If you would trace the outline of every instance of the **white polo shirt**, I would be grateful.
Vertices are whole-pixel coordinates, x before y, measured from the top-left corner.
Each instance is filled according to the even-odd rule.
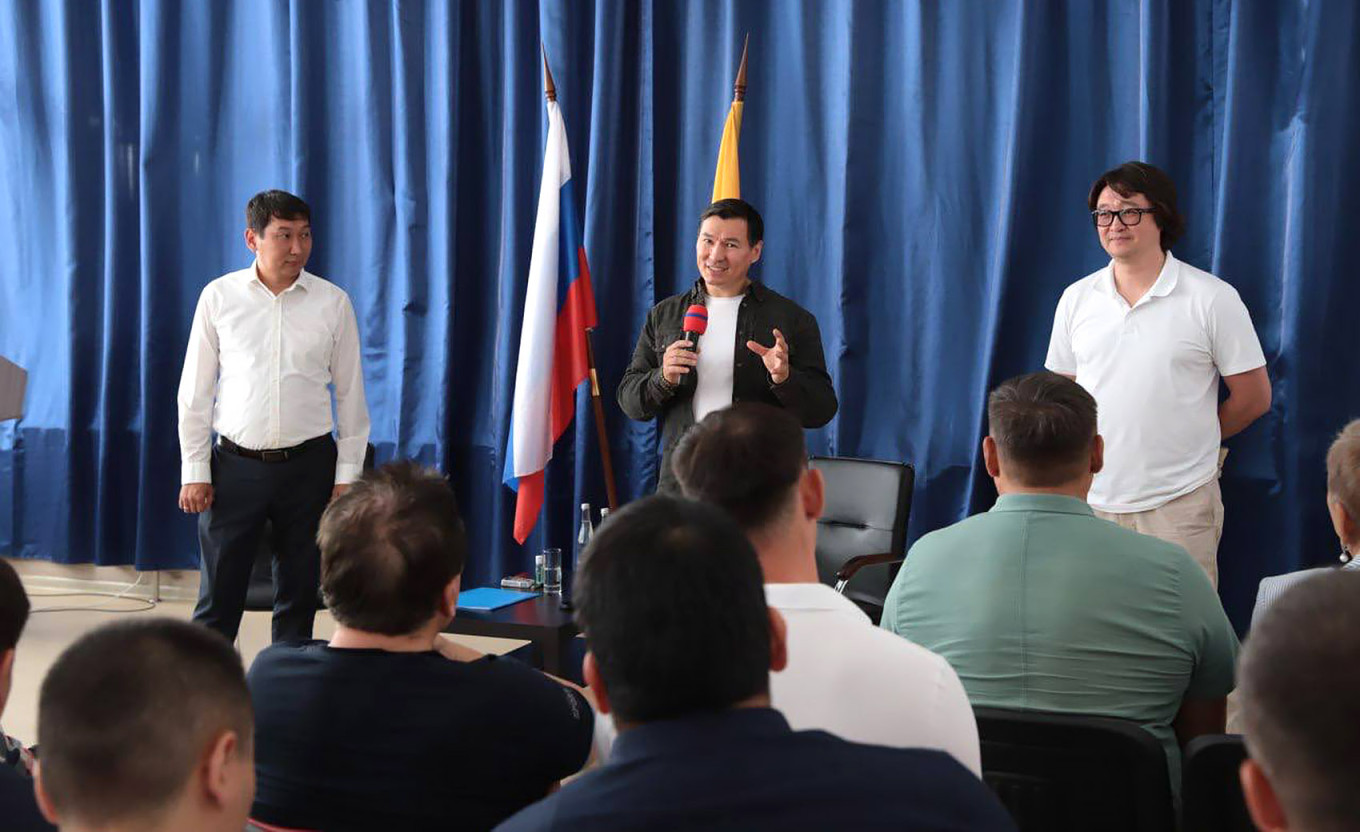
[[[896,747],[924,747],[944,750],[980,777],[980,750],[974,714],[956,673],[941,656],[878,627],[854,603],[824,584],[765,584],[767,604],[779,610],[787,624],[788,665],[783,671],[771,674],[771,701],[795,730],[820,729],[851,741]]]
[[[1065,290],[1057,307],[1045,366],[1052,371],[1073,376],[1098,401],[1098,428],[1105,441],[1105,468],[1096,476],[1088,499],[1093,508],[1112,513],[1129,513],[1154,509],[1211,481],[1217,474],[1217,457],[1221,436],[1218,415],[1220,377],[1246,372],[1266,365],[1265,358],[1248,312],[1234,287],[1208,273],[1177,260],[1169,251],[1157,281],[1132,308],[1116,290],[1110,265],[1074,283]]]

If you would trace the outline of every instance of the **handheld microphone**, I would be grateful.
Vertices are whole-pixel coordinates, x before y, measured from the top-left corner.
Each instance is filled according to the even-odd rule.
[[[693,304],[687,310],[683,319],[683,339],[693,346],[697,344],[697,339],[706,332],[708,321],[708,315],[706,307],[700,304]]]

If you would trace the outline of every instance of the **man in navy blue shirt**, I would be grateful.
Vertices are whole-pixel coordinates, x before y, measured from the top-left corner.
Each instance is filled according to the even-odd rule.
[[[589,646],[583,669],[601,711],[614,713],[620,733],[608,763],[501,824],[500,830],[654,830],[659,829],[822,830],[829,829],[958,830],[1013,830],[1012,822],[985,785],[943,751],[878,747],[847,742],[821,731],[793,732],[781,714],[770,707],[768,672],[785,667],[785,624],[777,611],[766,606],[761,570],[754,551],[737,524],[717,507],[658,495],[618,511],[597,533],[586,555],[574,594],[578,617]]]
[[[488,829],[539,798],[586,763],[592,746],[594,716],[591,705],[579,690],[510,659],[482,655],[439,636],[455,612],[468,545],[454,495],[442,475],[403,461],[366,474],[328,506],[320,522],[321,583],[326,602],[338,626],[330,641],[278,642],[260,653],[247,676],[256,714],[257,795],[251,818],[278,826],[328,830]]]
[[[23,751],[19,747],[10,752],[4,735],[0,732],[0,827],[11,832],[50,832],[56,828],[45,821],[38,809],[31,777],[21,760]],[[26,623],[30,609],[29,600],[18,575],[8,562],[0,560],[0,713],[2,713],[11,687],[18,640]]]

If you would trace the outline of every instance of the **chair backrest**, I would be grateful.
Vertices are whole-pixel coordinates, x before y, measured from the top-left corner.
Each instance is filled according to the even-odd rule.
[[[1247,754],[1241,735],[1207,735],[1195,738],[1185,748],[1182,770],[1182,785],[1183,829],[1187,832],[1251,832],[1256,828],[1246,808],[1238,772]]]
[[[820,582],[835,586],[835,574],[848,559],[859,555],[891,553],[900,558],[904,555],[914,482],[914,467],[905,463],[838,457],[813,457],[809,464],[821,473],[825,483],[826,504],[818,525],[817,560]],[[895,566],[881,565],[862,568],[846,587],[845,595],[863,606],[876,606],[879,612],[896,571]]]
[[[1113,718],[980,707],[974,708],[980,737],[983,778],[1010,812],[1022,832],[1055,832],[1097,830],[1104,832],[1171,832],[1176,826],[1165,753],[1159,741],[1135,722]]]

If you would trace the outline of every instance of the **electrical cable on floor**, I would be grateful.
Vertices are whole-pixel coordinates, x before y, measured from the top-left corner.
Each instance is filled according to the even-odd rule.
[[[107,602],[86,606],[60,606],[33,608],[30,613],[53,612],[67,612],[90,611],[110,613],[137,613],[153,610],[158,606],[156,601],[148,599],[133,598],[128,600],[139,601],[143,606],[128,608],[109,608]],[[87,596],[88,597],[107,597],[114,601],[123,599],[144,580],[146,573],[140,573],[137,579],[116,593],[104,591],[84,591],[41,593],[28,593],[30,598]]]

